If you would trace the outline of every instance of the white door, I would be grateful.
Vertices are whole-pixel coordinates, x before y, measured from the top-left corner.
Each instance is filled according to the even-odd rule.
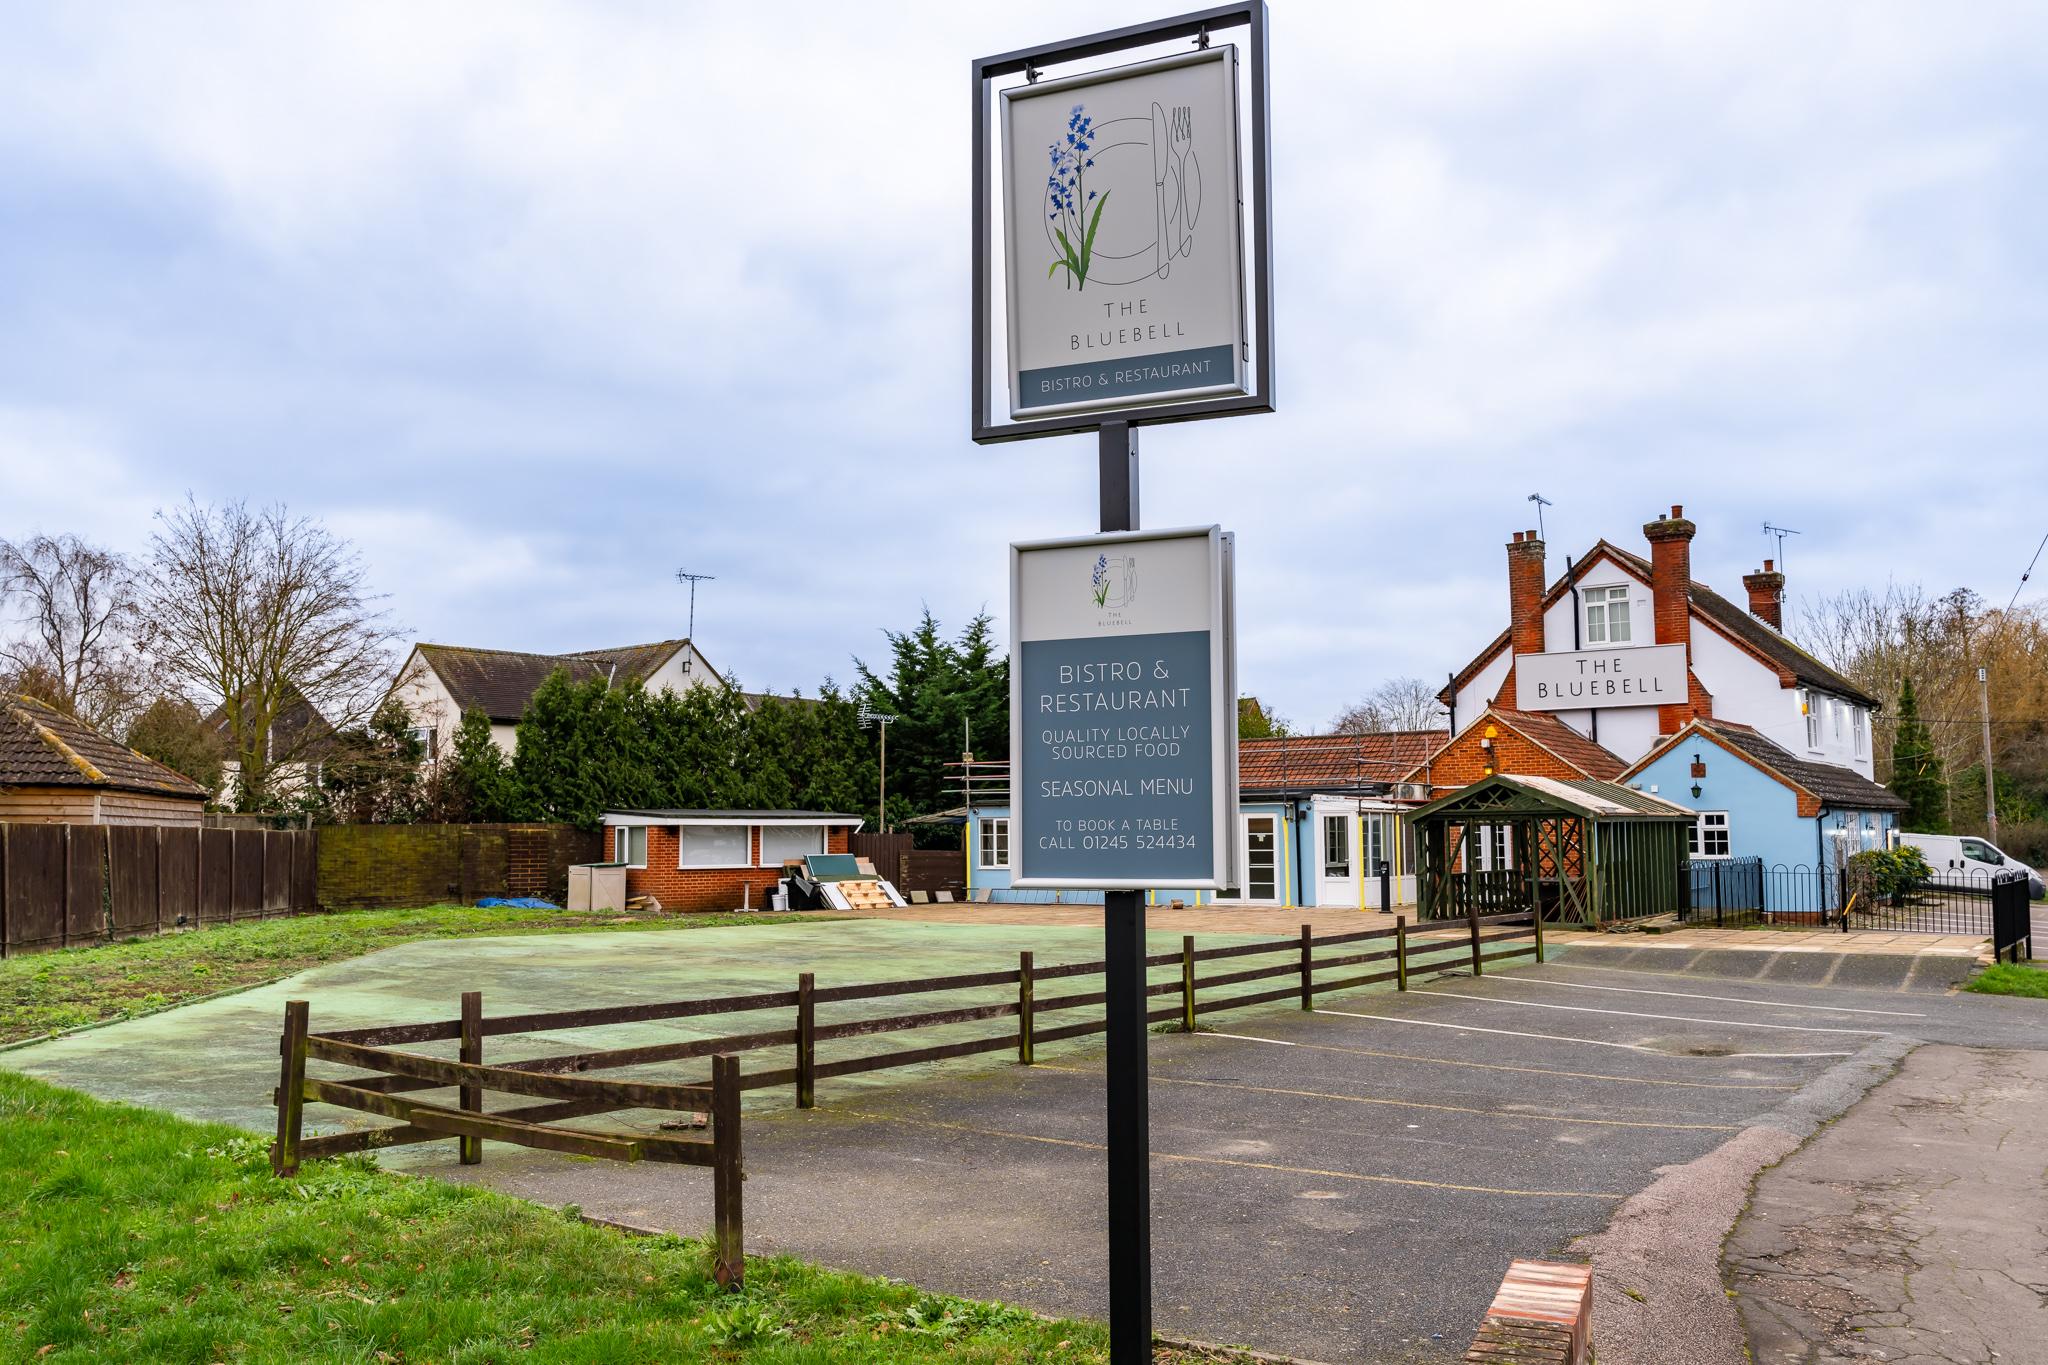
[[[1278,820],[1274,815],[1247,815],[1243,817],[1245,841],[1245,871],[1243,893],[1247,901],[1272,903],[1278,901]]]

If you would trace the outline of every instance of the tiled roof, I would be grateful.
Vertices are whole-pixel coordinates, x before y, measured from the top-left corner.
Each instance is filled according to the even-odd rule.
[[[1507,707],[1495,706],[1489,710],[1524,736],[1584,773],[1589,778],[1607,780],[1618,777],[1626,766],[1623,760],[1552,713],[1518,711]]]
[[[1865,811],[1904,811],[1909,803],[1879,784],[1846,767],[1800,758],[1749,726],[1724,721],[1701,720],[1688,727],[1703,729],[1759,766],[1772,771],[1828,808]],[[1684,730],[1670,742],[1660,744],[1629,770],[1632,775],[1684,739]]]
[[[333,728],[317,708],[294,687],[288,687],[286,698],[272,722],[272,748],[276,754],[308,759],[333,739]],[[225,740],[230,736],[227,708],[224,703],[215,707],[202,722],[203,727]]]
[[[1852,700],[1872,710],[1881,710],[1883,703],[1751,613],[1695,579],[1690,588],[1694,610],[1741,645],[1792,676],[1800,684]],[[1542,604],[1546,610],[1562,597],[1604,550],[1649,584],[1652,576],[1652,564],[1642,556],[1602,540],[1547,590]],[[1448,702],[1452,687],[1461,687],[1511,642],[1511,628],[1502,631],[1453,677],[1452,683],[1438,698]]]
[[[1345,790],[1400,781],[1449,737],[1446,730],[1425,730],[1352,735],[1296,736],[1239,740],[1240,788],[1248,791]]]
[[[74,718],[26,695],[0,698],[0,786],[66,786],[128,791],[204,800],[207,794],[203,787],[171,769],[98,733]]]
[[[1737,605],[1696,580],[1691,585],[1692,604],[1705,617],[1741,643],[1791,674],[1800,683],[1856,702],[1872,710],[1881,710],[1882,703],[1744,608]],[[1652,567],[1647,559],[1614,546],[1606,547],[1625,560],[1648,581]]]
[[[510,723],[518,721],[529,699],[557,668],[566,671],[573,682],[600,677],[642,681],[689,643],[686,638],[568,654],[543,654],[421,643],[416,650],[444,684],[459,710],[480,709],[495,722]]]

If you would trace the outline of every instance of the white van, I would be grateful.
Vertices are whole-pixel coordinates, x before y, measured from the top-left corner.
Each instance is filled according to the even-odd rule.
[[[1977,837],[1901,832],[1898,837],[1900,843],[1918,848],[1938,877],[1953,876],[1988,882],[1996,873],[2014,871],[2023,872],[2028,878],[2030,897],[2036,900],[2044,899],[2044,883],[2041,874],[2031,867],[2007,855],[1986,840]]]

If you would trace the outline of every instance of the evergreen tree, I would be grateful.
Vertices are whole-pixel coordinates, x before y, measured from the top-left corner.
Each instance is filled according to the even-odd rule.
[[[522,806],[534,819],[568,822],[589,829],[597,828],[614,792],[631,784],[619,781],[621,769],[633,761],[630,752],[620,749],[615,714],[621,707],[608,703],[604,678],[575,683],[559,668],[534,692],[518,724],[516,752],[512,767]]]
[[[927,608],[917,626],[907,633],[884,632],[892,653],[887,673],[877,673],[857,658],[856,701],[899,718],[889,727],[888,778],[893,820],[899,793],[916,813],[929,813],[956,803],[948,792],[954,774],[944,765],[959,760],[964,749],[992,755],[1008,754],[1008,660],[996,657],[991,620],[985,612],[973,617],[956,640],[947,640]],[[879,743],[870,735],[870,748],[879,754]]]
[[[493,738],[490,720],[480,709],[472,708],[465,712],[456,733],[445,779],[458,818],[474,822],[495,823],[527,819],[522,794],[506,756]]]
[[[127,745],[179,772],[206,788],[209,793],[219,792],[225,750],[218,738],[204,727],[200,713],[190,701],[178,697],[164,696],[151,703],[136,720],[127,734]]]
[[[318,786],[296,791],[282,807],[293,813],[330,814],[341,823],[410,823],[421,818],[423,803],[421,771],[425,748],[414,735],[411,716],[396,699],[387,699],[364,727],[338,733],[322,756]]]
[[[1905,829],[1923,833],[1949,833],[1948,783],[1925,722],[1920,717],[1918,701],[1911,676],[1902,682],[1892,760],[1892,791],[1910,805],[1902,818]]]

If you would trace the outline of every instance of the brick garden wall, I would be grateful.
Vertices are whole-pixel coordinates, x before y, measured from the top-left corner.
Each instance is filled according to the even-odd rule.
[[[327,908],[421,905],[450,902],[467,903],[486,896],[540,897],[563,903],[569,865],[602,859],[602,835],[563,825],[537,824],[470,825],[334,825],[318,830],[317,901]]]

